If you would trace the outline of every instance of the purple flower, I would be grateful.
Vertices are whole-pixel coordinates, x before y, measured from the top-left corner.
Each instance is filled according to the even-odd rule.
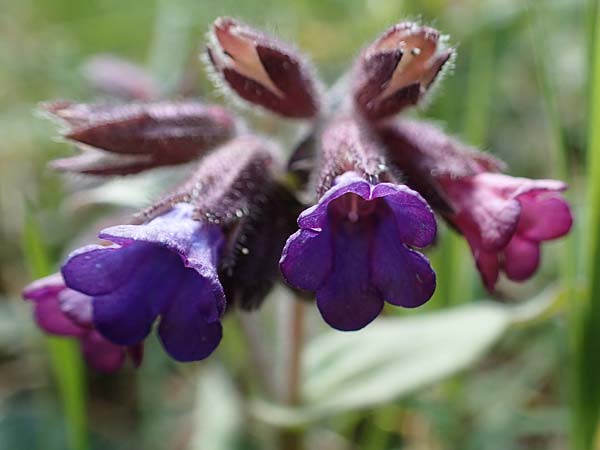
[[[299,230],[288,239],[280,263],[282,273],[289,284],[297,288],[316,292],[317,305],[325,321],[338,330],[358,330],[374,320],[381,311],[385,301],[394,305],[413,308],[422,305],[432,296],[436,286],[435,275],[426,257],[408,247],[426,247],[435,238],[436,226],[434,215],[420,195],[405,186],[389,183],[371,184],[353,172],[348,172],[336,178],[334,186],[326,192],[316,205],[304,211],[298,218]]]
[[[192,220],[193,205],[179,203],[167,212],[142,225],[120,225],[103,230],[98,237],[114,242],[111,246],[92,245],[80,249],[71,254],[61,269],[67,286],[92,297],[93,321],[96,328],[105,338],[118,345],[131,346],[141,343],[149,333],[154,322],[160,316],[158,334],[166,351],[175,359],[181,361],[201,360],[211,354],[220,342],[222,332],[220,320],[225,308],[225,296],[217,275],[217,264],[224,242],[223,234],[218,226]]]
[[[84,356],[89,365],[100,372],[113,372],[122,367],[128,353],[137,367],[141,363],[143,351],[142,345],[138,345],[129,347],[116,345],[103,337],[94,327],[92,319],[92,306],[90,297],[66,287],[63,278],[59,273],[35,281],[24,289],[23,294],[24,298],[33,302],[35,319],[39,327],[46,332],[53,335],[77,338],[80,342]]]

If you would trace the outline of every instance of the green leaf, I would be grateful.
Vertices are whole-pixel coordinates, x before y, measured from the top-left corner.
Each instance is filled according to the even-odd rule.
[[[510,316],[506,308],[496,304],[483,302],[472,306],[455,308],[441,312],[394,319],[382,319],[358,333],[348,334],[334,332],[328,333],[311,343],[308,347],[305,360],[306,378],[304,393],[308,403],[318,404],[321,409],[336,410],[371,406],[390,401],[406,393],[440,379],[468,365],[478,358],[484,350],[496,340],[510,323]]]
[[[309,343],[304,355],[303,407],[293,408],[257,401],[253,404],[253,411],[261,419],[274,425],[287,426],[298,426],[335,413],[372,407],[387,403],[447,377],[467,367],[479,359],[490,346],[512,325],[524,325],[556,309],[556,305],[563,302],[563,295],[554,290],[546,292],[524,304],[514,307],[486,301],[430,313],[418,314],[396,318],[382,318],[359,332],[345,333],[334,331],[326,332]]]
[[[241,401],[232,380],[223,368],[215,364],[208,367],[200,373],[197,386],[196,397],[195,421],[198,431],[192,439],[190,450],[231,450],[237,448],[242,424],[242,412]]]

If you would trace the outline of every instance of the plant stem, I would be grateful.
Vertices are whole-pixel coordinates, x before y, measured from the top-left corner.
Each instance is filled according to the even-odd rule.
[[[301,404],[302,398],[301,394],[302,356],[302,352],[304,341],[304,329],[305,305],[303,300],[299,298],[289,299],[287,306],[288,311],[286,327],[287,331],[286,348],[285,357],[286,357],[284,374],[285,380],[282,392],[281,401],[290,406],[295,406]],[[302,429],[281,429],[278,435],[279,449],[284,450],[300,450],[303,448],[304,434]]]
[[[287,384],[286,403],[293,405],[298,405],[301,401],[301,374],[302,368],[301,359],[304,340],[304,302],[300,299],[294,299],[292,306],[292,313],[290,331],[289,354],[287,378]]]

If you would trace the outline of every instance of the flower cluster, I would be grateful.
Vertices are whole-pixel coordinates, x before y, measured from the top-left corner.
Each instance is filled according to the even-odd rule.
[[[62,265],[61,273],[32,283],[23,294],[35,304],[36,321],[48,333],[79,338],[88,362],[98,370],[111,371],[121,367],[128,354],[137,365],[141,360],[143,342],[154,326],[167,353],[179,362],[205,359],[220,344],[223,315],[234,305],[246,310],[259,306],[280,273],[289,286],[314,297],[324,321],[338,330],[358,330],[377,318],[385,303],[410,308],[421,306],[434,295],[436,276],[426,256],[418,250],[432,245],[436,236],[436,212],[467,239],[486,287],[492,292],[501,271],[514,281],[529,279],[539,266],[541,242],[566,235],[573,223],[569,207],[561,193],[567,186],[559,181],[516,178],[503,174],[503,163],[455,140],[433,125],[403,117],[403,111],[424,101],[454,59],[455,52],[437,30],[408,21],[395,25],[362,51],[349,75],[347,101],[335,102],[322,86],[309,62],[293,47],[236,20],[219,17],[212,27],[205,57],[219,86],[241,101],[284,118],[306,121],[309,130],[285,164],[284,154],[273,141],[251,132],[242,119],[226,108],[193,100],[174,102],[153,100],[159,94],[155,82],[136,66],[103,56],[88,65],[88,77],[106,91],[137,102],[127,103],[80,104],[64,101],[43,104],[44,110],[67,126],[64,137],[82,150],[78,155],[52,162],[54,169],[98,176],[129,175],[164,166],[189,165],[195,168],[188,180],[130,220],[99,232],[100,243],[74,250]],[[302,205],[298,198],[313,198],[311,204]]]

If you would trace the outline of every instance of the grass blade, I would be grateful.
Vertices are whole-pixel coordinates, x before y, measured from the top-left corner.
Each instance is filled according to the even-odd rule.
[[[86,450],[90,449],[87,423],[85,370],[80,353],[78,343],[73,340],[54,337],[47,337],[47,344],[55,379],[57,383],[67,426],[67,435],[70,443],[70,447],[74,450]],[[38,278],[48,275],[51,269],[48,253],[39,228],[29,206],[26,213],[23,234],[23,250],[32,278]]]
[[[588,144],[587,149],[589,173],[587,179],[587,231],[585,235],[587,240],[586,271],[586,287],[583,301],[577,316],[577,335],[575,359],[573,404],[573,442],[575,450],[585,450],[592,448],[600,415],[600,386],[597,381],[600,377],[600,353],[597,348],[600,338],[600,160],[600,9],[598,0],[592,0],[590,9],[595,15],[595,24],[592,32],[590,77],[589,82],[589,93]]]

